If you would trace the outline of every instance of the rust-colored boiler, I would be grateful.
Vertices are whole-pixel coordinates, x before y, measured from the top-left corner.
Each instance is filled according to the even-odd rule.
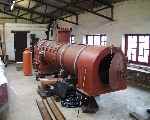
[[[106,47],[100,46],[88,46],[84,45],[57,43],[59,42],[44,40],[42,40],[38,42],[37,46],[35,46],[35,53],[34,62],[38,71],[41,75],[47,74],[51,72],[61,71],[61,70],[65,71],[67,75],[71,75],[76,76],[76,81],[75,83],[78,90],[86,95],[91,96],[96,96],[101,94],[124,89],[126,88],[126,62],[127,62],[126,58],[119,47],[107,46]]]

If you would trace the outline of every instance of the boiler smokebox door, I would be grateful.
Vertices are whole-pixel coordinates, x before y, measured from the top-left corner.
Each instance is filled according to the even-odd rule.
[[[118,88],[119,82],[119,81],[123,79],[122,76],[122,71],[124,71],[125,67],[124,60],[123,59],[123,55],[122,54],[118,52],[119,53],[115,53],[112,59],[109,70],[109,83],[110,87],[114,90]]]

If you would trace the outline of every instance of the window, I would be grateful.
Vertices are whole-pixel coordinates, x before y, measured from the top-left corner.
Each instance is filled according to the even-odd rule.
[[[101,35],[87,35],[83,37],[83,41],[82,42],[83,44],[92,45],[99,45],[106,46],[107,40],[107,36],[105,35],[99,34]]]
[[[122,43],[122,46],[124,50],[126,56],[128,56],[128,58],[129,62],[138,64],[149,65],[150,63],[149,57],[150,55],[150,34],[127,34],[126,33],[125,38]]]
[[[71,35],[70,38],[70,42],[71,44],[75,43],[75,35]]]

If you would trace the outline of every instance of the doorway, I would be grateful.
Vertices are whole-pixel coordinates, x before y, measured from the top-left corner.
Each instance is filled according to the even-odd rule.
[[[22,62],[23,60],[23,52],[27,46],[27,35],[28,31],[13,31],[14,35],[14,43],[15,57],[15,61],[18,62]]]

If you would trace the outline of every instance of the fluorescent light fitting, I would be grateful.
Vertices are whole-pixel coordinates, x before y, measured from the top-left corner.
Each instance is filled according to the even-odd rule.
[[[12,4],[10,10],[11,8],[11,12],[12,11],[16,2],[17,1],[13,0]]]

